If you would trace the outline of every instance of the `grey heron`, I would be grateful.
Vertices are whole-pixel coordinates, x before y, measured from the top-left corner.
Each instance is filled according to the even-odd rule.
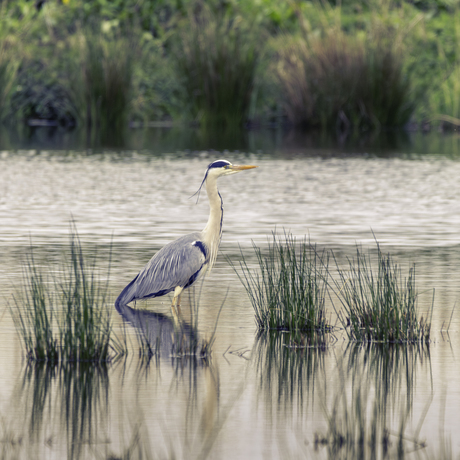
[[[217,181],[219,177],[258,167],[253,165],[233,165],[224,159],[212,162],[207,168],[198,193],[205,184],[210,206],[210,212],[208,221],[204,229],[200,232],[196,232],[183,236],[168,244],[158,251],[131,282],[125,287],[116,300],[115,305],[118,310],[132,301],[157,297],[173,292],[173,298],[171,307],[174,314],[176,309],[180,304],[180,297],[183,290],[189,287],[205,274],[210,272],[215,262],[222,235],[223,211],[223,201],[217,187]]]

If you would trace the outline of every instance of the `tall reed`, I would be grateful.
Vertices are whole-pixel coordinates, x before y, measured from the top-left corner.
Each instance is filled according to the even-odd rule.
[[[66,361],[107,361],[110,355],[111,339],[111,311],[107,297],[107,285],[102,283],[97,276],[95,264],[95,259],[89,261],[85,258],[78,235],[74,231],[70,236],[70,256],[64,268],[62,278],[56,283],[63,306],[63,314],[58,316],[58,321],[61,349],[61,358]]]
[[[8,115],[11,115],[11,98],[13,94],[15,84],[17,81],[18,71],[21,65],[23,59],[23,55],[21,46],[24,39],[24,28],[21,24],[15,28],[14,33],[11,33],[11,27],[8,16],[6,2],[2,2],[0,6],[0,121],[4,121]]]
[[[204,7],[197,14],[190,13],[185,24],[180,27],[177,43],[173,48],[173,55],[179,76],[182,80],[192,117],[204,127],[222,127],[240,125],[246,121],[250,107],[260,49],[260,37],[254,29],[244,21],[241,16],[228,17],[222,12],[215,13]]]
[[[410,268],[407,277],[403,278],[401,268],[394,262],[389,254],[384,255],[377,243],[377,262],[373,261],[370,253],[366,255],[357,245],[356,252],[356,257],[348,260],[348,269],[341,268],[336,260],[338,276],[334,281],[336,292],[345,311],[345,316],[339,312],[339,317],[345,327],[350,339],[358,341],[399,342],[412,342],[430,341],[432,307],[428,317],[419,316],[417,308],[417,294],[415,279],[415,265]]]
[[[273,241],[268,243],[268,248],[265,253],[253,243],[253,248],[257,259],[258,269],[252,269],[242,252],[242,260],[240,264],[242,275],[238,274],[248,294],[255,312],[257,324],[260,330],[267,330],[314,331],[327,329],[325,314],[325,302],[327,282],[327,258],[326,254],[318,255],[314,247],[304,239],[298,243],[292,234],[286,233],[283,240],[273,232]]]
[[[404,71],[404,61],[401,53],[384,35],[365,41],[359,38],[348,36],[340,30],[334,28],[326,31],[323,36],[288,37],[279,52],[277,73],[284,95],[285,110],[291,122],[297,125],[315,127],[349,129],[363,129],[405,125],[409,119],[414,107],[409,78]]]
[[[460,14],[457,12],[453,19],[454,31],[453,43],[454,41],[453,57],[447,58],[445,48],[439,39],[437,46],[438,50],[438,59],[440,64],[439,68],[443,69],[443,78],[431,93],[431,104],[436,118],[443,122],[444,126],[460,126],[460,53],[458,49],[460,45]]]
[[[131,88],[135,57],[135,51],[132,40],[109,30],[103,31],[101,26],[87,26],[68,37],[67,78],[66,84],[71,98],[73,102],[77,119],[88,127],[116,133],[126,128],[130,106]]]
[[[23,341],[27,356],[30,360],[56,362],[84,361],[103,362],[111,360],[126,353],[126,344],[112,335],[111,306],[107,298],[107,283],[102,282],[95,265],[95,258],[89,259],[84,253],[74,226],[72,227],[69,246],[69,250],[65,255],[59,271],[50,270],[46,273],[36,262],[31,248],[24,274],[24,286],[21,294],[14,297],[15,307],[10,309],[17,329]]]
[[[50,278],[49,274],[45,275],[36,263],[32,249],[27,258],[23,275],[24,281],[24,285],[23,292],[15,298],[16,309],[12,310],[12,314],[18,334],[22,337],[28,358],[34,360],[45,360],[54,362],[59,360],[60,351],[58,336],[54,328],[55,318],[52,295],[49,291]]]

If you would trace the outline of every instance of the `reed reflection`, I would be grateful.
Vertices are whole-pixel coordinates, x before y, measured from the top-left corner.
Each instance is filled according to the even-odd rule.
[[[215,447],[216,439],[227,418],[229,409],[220,404],[220,382],[218,368],[193,356],[182,359],[172,359],[172,365],[161,371],[159,367],[137,357],[117,361],[108,368],[90,363],[73,363],[54,365],[39,364],[27,365],[12,397],[14,408],[8,413],[15,414],[7,422],[10,431],[2,430],[4,439],[8,434],[9,442],[2,443],[3,458],[24,458],[45,459],[52,455],[56,458],[69,459],[128,458],[205,458]]]
[[[348,358],[347,368],[353,370],[355,380],[359,377],[362,384],[374,388],[376,399],[386,406],[390,404],[395,407],[405,406],[409,412],[413,403],[415,382],[419,379],[417,373],[423,373],[425,379],[431,382],[431,387],[433,392],[430,349],[428,343],[421,343],[408,345],[368,343],[362,344],[350,343],[344,355]]]
[[[25,367],[22,379],[12,399],[16,407],[21,409],[14,412],[23,427],[23,449],[34,453],[29,458],[46,458],[48,452],[54,452],[62,458],[75,459],[91,458],[95,445],[106,443],[109,436],[108,429],[109,412],[108,401],[109,390],[107,370],[107,366],[90,363],[70,363],[55,365],[41,363],[29,364]]]
[[[412,421],[416,374],[423,372],[431,380],[431,365],[429,345],[360,344],[352,343],[347,348],[338,362],[333,374],[340,384],[332,386],[332,393],[327,393],[332,379],[326,377],[320,391],[327,428],[325,432],[319,430],[315,432],[314,446],[316,451],[326,449],[328,458],[354,458],[358,459],[375,458],[406,458],[407,453],[425,448],[426,444],[419,436],[424,416],[419,420]],[[432,400],[428,400],[427,409]]]
[[[328,353],[328,345],[335,340],[331,335],[321,333],[304,335],[296,333],[274,332],[260,332],[257,337],[252,354],[253,360],[259,380],[259,389],[266,401],[266,407],[271,408],[274,416],[278,407],[291,408],[294,403],[301,407],[313,400],[318,378],[324,371],[324,360]]]

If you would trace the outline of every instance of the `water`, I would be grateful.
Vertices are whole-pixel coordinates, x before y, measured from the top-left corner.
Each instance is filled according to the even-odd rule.
[[[161,130],[133,133],[122,148],[85,147],[82,142],[34,131],[29,138],[8,141],[0,154],[0,311],[4,312],[0,324],[0,433],[2,458],[281,458],[358,458],[359,443],[340,447],[314,442],[332,431],[326,420],[336,407],[336,423],[347,415],[352,427],[387,426],[390,430],[389,458],[397,458],[400,423],[405,420],[405,457],[458,458],[460,454],[460,384],[458,378],[460,312],[454,308],[449,334],[443,333],[457,299],[460,270],[460,157],[457,137],[434,134],[371,139],[358,143],[263,131],[245,133],[231,140],[207,140],[190,131],[182,134]],[[210,277],[194,292],[199,301],[199,335],[210,338],[222,303],[211,361],[174,357],[171,350],[172,321],[168,296],[137,305],[136,318],[114,314],[115,329],[125,326],[133,351],[137,347],[136,333],[144,324],[161,325],[163,337],[160,356],[146,365],[133,352],[129,358],[104,367],[63,365],[57,368],[27,365],[7,307],[22,280],[22,261],[32,241],[40,264],[55,267],[68,240],[70,218],[75,220],[83,245],[93,253],[97,245],[98,267],[106,268],[111,247],[110,295],[113,299],[162,245],[183,234],[204,228],[209,210],[204,190],[197,204],[194,196],[208,162],[223,157],[235,163],[257,164],[259,168],[218,180],[225,207],[223,240],[218,261]],[[251,306],[243,287],[224,256],[238,262],[240,247],[253,264],[251,240],[263,247],[275,229],[307,237],[319,246],[334,250],[341,261],[354,253],[356,243],[374,249],[375,240],[401,264],[404,272],[415,261],[420,311],[429,311],[435,288],[432,342],[428,348],[352,345],[339,330],[326,348],[289,349],[286,336],[258,336]],[[427,441],[421,450],[415,440]],[[190,299],[183,300],[184,316]],[[328,304],[329,314],[334,317],[333,305]]]

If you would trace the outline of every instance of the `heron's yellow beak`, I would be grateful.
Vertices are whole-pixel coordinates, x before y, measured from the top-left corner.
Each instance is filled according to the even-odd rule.
[[[256,168],[259,166],[251,165],[232,165],[231,164],[230,169],[237,171],[239,171]]]

